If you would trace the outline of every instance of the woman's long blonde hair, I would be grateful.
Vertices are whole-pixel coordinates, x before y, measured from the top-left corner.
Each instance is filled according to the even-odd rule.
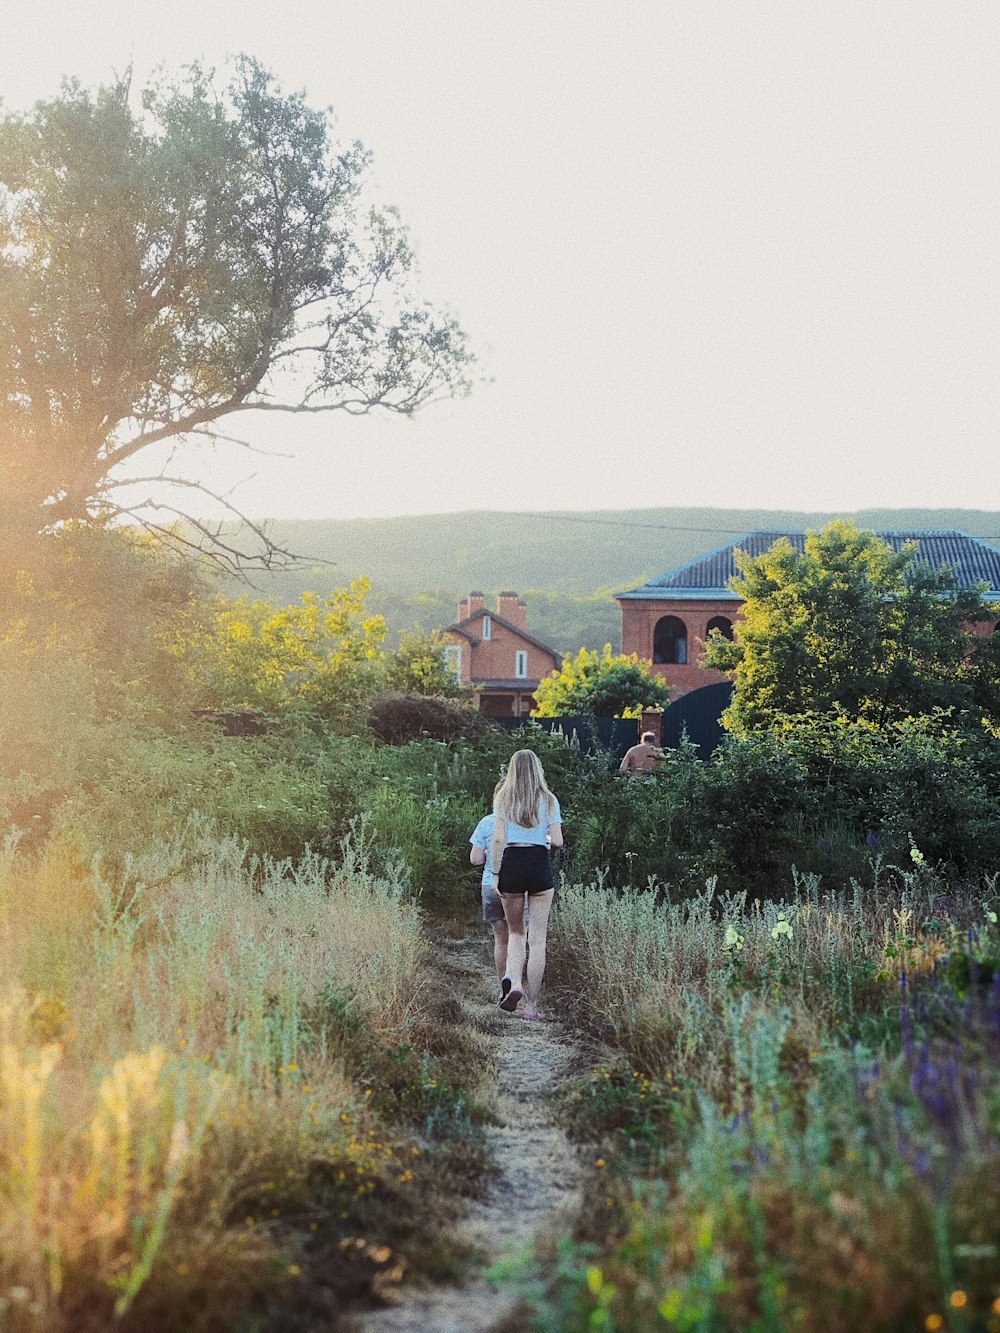
[[[555,797],[546,785],[543,767],[536,754],[530,750],[524,749],[516,752],[511,756],[505,775],[497,785],[494,792],[494,809],[497,825],[504,829],[507,820],[524,827],[531,827],[537,823],[544,803],[544,813],[551,815],[555,807]]]

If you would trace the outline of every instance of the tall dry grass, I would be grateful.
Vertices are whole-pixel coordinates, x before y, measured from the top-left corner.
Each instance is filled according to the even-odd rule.
[[[869,891],[826,893],[816,876],[795,876],[786,901],[748,900],[746,894],[716,896],[714,880],[700,893],[680,902],[665,901],[658,893],[636,889],[609,890],[601,881],[564,887],[558,901],[558,965],[564,977],[573,977],[584,1002],[580,1012],[611,1032],[628,1057],[648,1071],[690,1077],[713,1096],[725,1093],[732,1064],[733,997],[756,1012],[778,1008],[786,1012],[791,1041],[801,1049],[815,1049],[825,1032],[897,997],[901,971],[928,972],[945,946],[939,938],[914,936],[916,922],[934,911],[935,891],[925,876],[913,873]]]
[[[170,842],[152,846],[111,881],[81,859],[69,840],[51,843],[38,858],[20,857],[11,839],[0,857],[0,1319],[20,1329],[81,1328],[126,1315],[154,1274],[168,1282],[219,1281],[222,1270],[262,1271],[282,1256],[274,1234],[288,1202],[304,1196],[304,1180],[319,1162],[336,1171],[345,1191],[365,1190],[393,1152],[367,1131],[364,1092],[352,1084],[324,1004],[331,993],[365,1031],[401,1035],[417,1002],[424,948],[416,911],[396,885],[372,875],[352,842],[337,866],[310,857],[297,864],[247,861],[240,844],[214,838],[195,821]]]
[[[585,1222],[600,1251],[597,1261],[567,1250],[553,1274],[537,1326],[724,1330],[800,1328],[810,1333],[931,1328],[957,1331],[1000,1328],[1000,1249],[996,1243],[1000,1185],[997,1055],[1000,1050],[1000,943],[996,878],[975,882],[941,881],[914,848],[913,867],[877,874],[874,889],[827,894],[814,876],[795,877],[785,902],[748,901],[743,895],[716,898],[712,884],[691,901],[670,904],[655,892],[609,891],[601,882],[563,889],[555,937],[560,975],[573,978],[579,1009],[620,1052],[619,1061],[581,1082],[570,1097],[572,1121],[602,1138]]]

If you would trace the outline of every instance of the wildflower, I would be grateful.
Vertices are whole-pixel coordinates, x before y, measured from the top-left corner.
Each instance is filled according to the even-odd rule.
[[[297,1276],[301,1274],[301,1267],[297,1264],[288,1264],[287,1273],[293,1276]]]
[[[949,1299],[952,1307],[957,1309],[962,1308],[967,1304],[968,1300],[967,1293],[963,1290],[959,1289],[952,1292]]]
[[[726,928],[723,943],[723,949],[728,950],[734,948],[738,951],[744,950],[744,936],[740,934],[732,924],[728,924]]]
[[[928,1315],[925,1320],[925,1329],[931,1333],[935,1333],[943,1327],[944,1323],[943,1317],[937,1312]]]
[[[911,846],[910,853],[910,857],[915,866],[919,867],[925,864],[925,855],[915,846]]]
[[[773,939],[777,940],[783,937],[792,938],[793,934],[792,927],[784,912],[779,912],[777,918],[776,924],[771,928],[771,935]]]
[[[998,918],[997,912],[991,909],[985,909],[985,915],[988,923],[993,925],[997,924]]]
[[[595,1163],[596,1167],[600,1169],[606,1165],[605,1159],[601,1158],[597,1158]]]

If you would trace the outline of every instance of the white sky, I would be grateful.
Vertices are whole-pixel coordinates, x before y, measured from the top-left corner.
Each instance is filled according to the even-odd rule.
[[[93,85],[132,63],[140,84],[156,66],[247,51],[270,65],[286,89],[305,89],[313,105],[333,104],[344,137],[360,137],[375,154],[375,188],[408,222],[421,260],[424,294],[454,311],[472,336],[493,381],[469,399],[429,409],[416,420],[268,419],[253,437],[297,456],[290,459],[188,453],[188,472],[225,487],[254,472],[234,496],[253,515],[344,517],[459,510],[738,505],[815,509],[1000,505],[998,318],[1000,7],[994,0],[536,0],[131,0],[0,0],[5,52],[2,97],[14,109],[54,93],[66,73]]]

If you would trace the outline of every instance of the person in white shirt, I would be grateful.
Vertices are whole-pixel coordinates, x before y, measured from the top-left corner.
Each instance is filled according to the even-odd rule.
[[[470,838],[470,860],[473,865],[482,867],[481,894],[483,919],[492,929],[494,944],[494,959],[498,980],[502,982],[506,975],[508,940],[508,931],[502,901],[495,887],[491,854],[491,845],[495,816],[490,814],[480,820]]]
[[[554,882],[549,848],[563,846],[562,817],[559,802],[546,785],[542,765],[532,750],[519,750],[511,757],[504,777],[494,791],[494,826],[491,841],[491,859],[508,929],[507,962],[499,1008],[514,1014],[524,994],[525,968],[527,1003],[522,1018],[538,1021],[538,1001],[545,969],[547,922],[554,894]],[[531,937],[529,953],[525,924],[526,898],[530,901]]]

